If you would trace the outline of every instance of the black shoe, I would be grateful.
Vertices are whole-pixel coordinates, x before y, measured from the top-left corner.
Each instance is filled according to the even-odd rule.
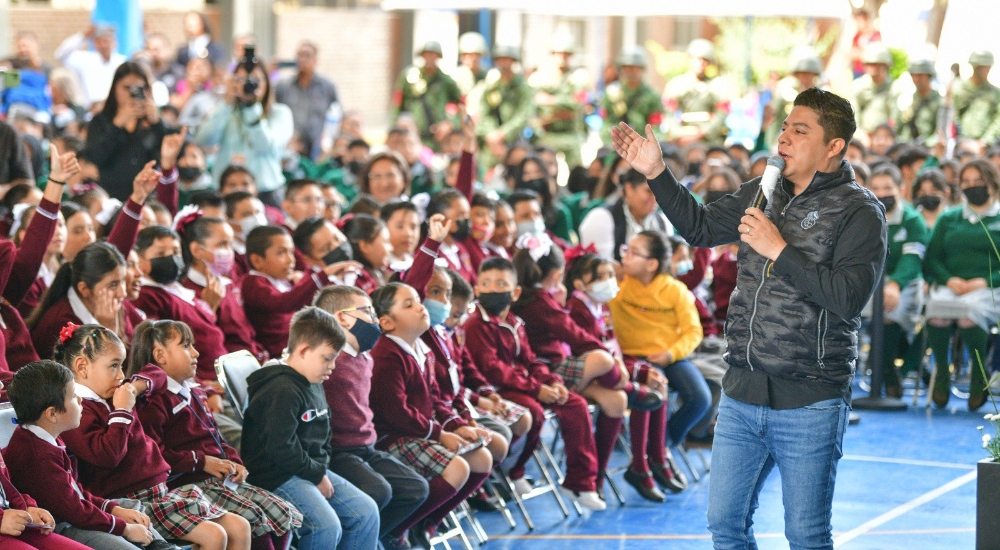
[[[150,544],[144,547],[147,550],[180,550],[180,547],[170,542],[163,540],[153,540]]]
[[[624,474],[624,480],[628,483],[645,499],[653,502],[662,503],[666,501],[666,495],[656,487],[649,487],[642,482],[648,479],[653,475],[650,473],[642,474],[634,471],[629,467]]]
[[[657,464],[651,461],[650,466],[654,478],[660,486],[675,494],[682,492],[688,487],[685,479],[683,483],[676,477],[667,464]]]
[[[484,490],[480,489],[479,491],[467,500],[468,504],[475,510],[485,512],[498,512],[503,510],[498,500],[494,497],[487,494]]]
[[[642,412],[656,410],[663,406],[664,402],[663,395],[658,392],[649,389],[643,386],[636,385],[634,390],[628,394],[628,407],[633,410]]]
[[[421,548],[429,550],[432,548],[429,535],[422,526],[422,524],[418,524],[409,530],[409,543],[411,544],[411,548]]]
[[[385,550],[410,550],[413,548],[407,537],[396,538],[390,535],[386,535],[380,542]]]

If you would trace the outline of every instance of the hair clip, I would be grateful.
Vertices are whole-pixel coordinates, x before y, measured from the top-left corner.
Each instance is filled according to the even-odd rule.
[[[532,233],[526,233],[520,236],[515,245],[517,248],[527,250],[532,259],[536,262],[550,253],[553,243],[551,239],[547,234],[543,233],[537,235]]]
[[[579,244],[565,251],[564,255],[567,266],[577,259],[587,254],[598,254],[595,244],[591,243],[585,247]]]
[[[72,338],[76,330],[80,326],[70,322],[60,330],[59,337],[59,341],[60,345],[64,345],[71,338]]]
[[[186,206],[178,212],[173,221],[173,228],[183,240],[185,232],[187,226],[203,216],[203,213],[199,207],[195,205]]]

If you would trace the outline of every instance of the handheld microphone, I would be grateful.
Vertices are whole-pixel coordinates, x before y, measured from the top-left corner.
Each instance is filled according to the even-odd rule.
[[[768,201],[771,199],[778,180],[785,166],[785,161],[778,155],[774,155],[767,159],[766,167],[760,181],[760,187],[752,203],[753,207],[764,210]]]

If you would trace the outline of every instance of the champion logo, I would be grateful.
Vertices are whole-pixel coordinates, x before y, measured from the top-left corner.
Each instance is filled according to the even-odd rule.
[[[324,417],[328,414],[329,409],[318,410],[314,409],[311,409],[304,412],[301,416],[301,420],[305,422],[310,422],[317,419]]]
[[[807,214],[807,216],[801,221],[800,226],[804,229],[811,229],[815,225],[819,218],[818,211],[812,211]]]

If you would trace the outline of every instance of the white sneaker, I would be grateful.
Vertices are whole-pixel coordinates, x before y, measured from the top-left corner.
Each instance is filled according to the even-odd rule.
[[[560,487],[560,491],[562,495],[576,502],[582,507],[590,510],[599,511],[605,511],[607,506],[604,500],[601,499],[596,491],[574,492],[564,487]]]
[[[527,494],[534,490],[534,486],[524,478],[520,478],[513,481],[514,489],[518,495],[522,496]]]

